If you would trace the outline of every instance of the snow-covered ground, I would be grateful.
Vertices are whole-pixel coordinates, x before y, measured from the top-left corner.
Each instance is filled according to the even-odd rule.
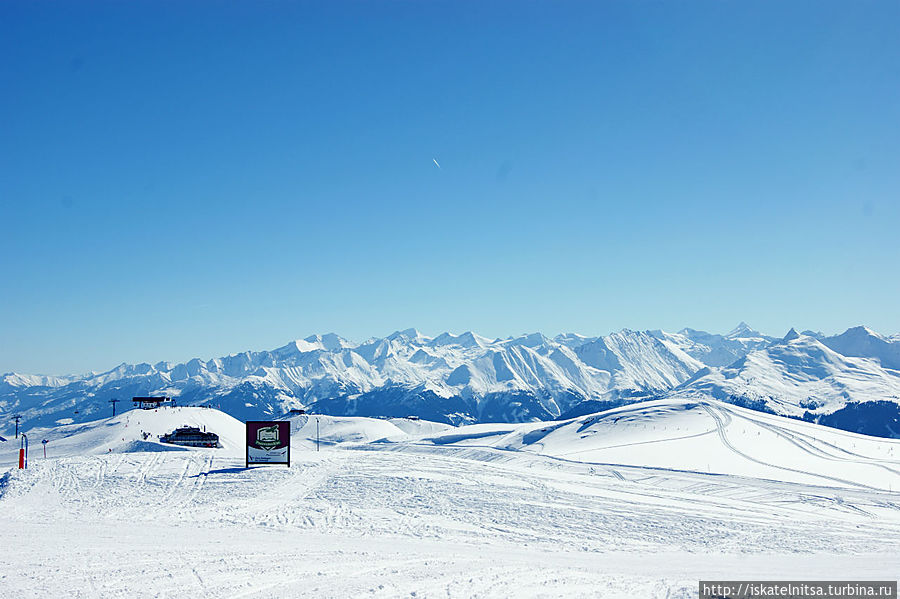
[[[298,416],[292,420],[292,466],[244,468],[243,424],[220,411],[193,407],[131,412],[97,422],[30,431],[31,450],[29,470],[14,470],[16,440],[0,444],[0,595],[26,597],[509,597],[695,597],[698,579],[900,579],[900,441],[872,438],[741,409],[727,404],[673,399],[634,405],[567,421],[526,424],[483,424],[457,428],[423,421]],[[155,442],[156,436],[183,424],[198,425],[221,435],[222,449],[176,449]],[[40,439],[48,439],[46,460],[42,456]],[[315,451],[317,420],[321,451]]]

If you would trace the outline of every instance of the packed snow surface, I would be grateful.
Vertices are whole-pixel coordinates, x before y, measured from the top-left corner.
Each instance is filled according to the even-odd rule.
[[[900,441],[857,435],[711,401],[671,398],[553,423],[449,425],[420,420],[300,415],[292,418],[292,466],[244,467],[244,424],[218,410],[188,407],[129,412],[104,420],[30,431],[29,469],[14,469],[18,441],[0,442],[0,594],[19,597],[660,597],[696,597],[698,579],[897,579],[900,575]],[[219,434],[222,448],[177,448],[157,442],[158,436],[186,423]]]

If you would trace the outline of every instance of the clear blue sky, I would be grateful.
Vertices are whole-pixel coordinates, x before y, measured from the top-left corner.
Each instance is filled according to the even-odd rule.
[[[900,5],[897,1],[629,2],[37,2],[0,2],[0,371],[59,373],[109,368],[121,361],[180,360],[276,347],[292,339],[330,330],[356,340],[413,326],[429,334],[471,329],[491,337],[532,331],[602,334],[625,327],[726,331],[742,320],[775,335],[793,326],[834,332],[861,322],[888,334],[900,331]]]

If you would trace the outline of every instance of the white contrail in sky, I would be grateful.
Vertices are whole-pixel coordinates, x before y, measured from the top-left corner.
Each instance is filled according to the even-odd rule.
[[[433,157],[433,161],[436,166],[440,169],[441,167],[437,160],[434,158]]]

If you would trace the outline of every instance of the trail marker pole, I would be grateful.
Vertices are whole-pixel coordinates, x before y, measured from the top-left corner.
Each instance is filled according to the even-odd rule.
[[[316,434],[317,432],[316,439],[316,450],[318,453],[319,449],[319,418],[316,418]]]
[[[43,448],[43,457],[45,458],[47,457],[46,452],[46,448],[48,441],[49,440],[46,439],[42,440]]]
[[[22,439],[20,448],[19,453],[19,469],[27,469],[27,456],[28,444],[27,435],[24,433],[22,433]]]

